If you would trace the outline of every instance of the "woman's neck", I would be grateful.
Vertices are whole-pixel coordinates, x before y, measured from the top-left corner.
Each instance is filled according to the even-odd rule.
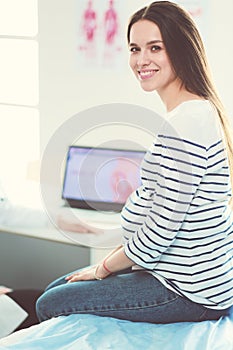
[[[162,91],[157,91],[166,108],[167,112],[169,112],[175,108],[182,103],[191,100],[203,100],[204,98],[188,91],[187,90],[181,83],[180,81],[176,80],[175,81]]]

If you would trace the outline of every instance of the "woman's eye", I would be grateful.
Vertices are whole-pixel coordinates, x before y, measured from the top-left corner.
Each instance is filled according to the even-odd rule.
[[[155,45],[151,47],[151,51],[159,51],[162,49],[160,48],[162,47]]]
[[[139,51],[139,48],[135,47],[131,47],[130,50],[130,52],[133,52],[131,53]]]

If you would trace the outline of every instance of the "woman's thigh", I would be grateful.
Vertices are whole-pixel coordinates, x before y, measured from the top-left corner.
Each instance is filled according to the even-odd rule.
[[[166,323],[186,321],[199,321],[205,310],[203,307],[179,296],[165,287],[155,278],[149,273],[142,271],[135,271],[135,272],[113,275],[103,280],[83,281],[71,283],[64,283],[64,278],[57,281],[56,286],[47,290],[39,299],[37,303],[37,313],[40,321],[61,315],[67,315],[75,313],[84,313],[102,316],[106,316],[135,321],[158,323]]]

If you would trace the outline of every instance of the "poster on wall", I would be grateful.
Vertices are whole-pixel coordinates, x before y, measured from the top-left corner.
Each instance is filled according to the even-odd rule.
[[[124,11],[124,2],[121,0],[79,0],[77,6],[77,19],[78,23],[77,34],[77,55],[79,68],[86,68],[90,69],[103,68],[105,69],[120,68],[123,63],[122,51],[125,44],[124,37],[124,31],[122,27],[121,16],[122,11]]]
[[[108,69],[115,70],[122,69],[126,66],[125,61],[126,32],[125,24],[127,20],[126,7],[125,0],[77,0],[76,12],[77,34],[77,62],[79,70],[87,69],[90,70]],[[201,33],[204,40],[206,40],[208,27],[208,6],[209,0],[176,0],[175,2],[181,5],[191,14]],[[127,0],[132,2],[132,13],[137,10],[132,0]],[[139,7],[150,4],[150,2],[143,3]],[[127,11],[131,7],[130,3],[127,3]]]

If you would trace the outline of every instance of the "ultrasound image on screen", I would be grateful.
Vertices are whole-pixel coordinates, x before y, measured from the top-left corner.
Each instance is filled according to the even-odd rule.
[[[68,151],[63,189],[63,198],[68,199],[116,203],[125,203],[129,195],[137,188],[141,185],[140,178],[140,165],[144,155],[144,151],[121,150],[94,148],[71,146]]]

